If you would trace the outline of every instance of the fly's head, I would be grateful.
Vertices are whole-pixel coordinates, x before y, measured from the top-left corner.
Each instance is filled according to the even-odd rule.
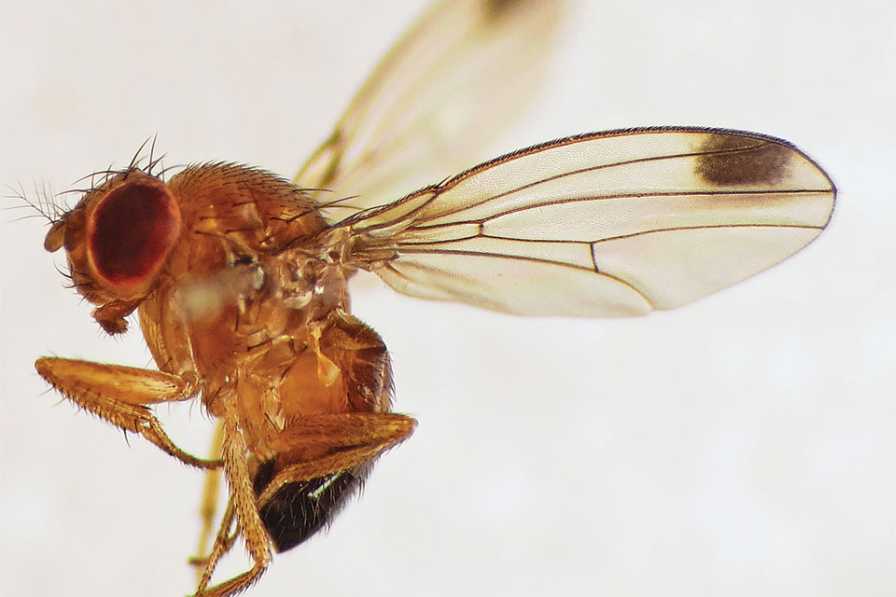
[[[127,328],[126,315],[130,314],[153,289],[172,249],[176,245],[182,229],[181,214],[178,202],[161,179],[132,165],[124,170],[110,174],[101,184],[86,191],[75,207],[56,218],[44,240],[45,250],[52,252],[65,248],[73,286],[85,299],[98,306],[92,315],[109,334],[124,332]]]

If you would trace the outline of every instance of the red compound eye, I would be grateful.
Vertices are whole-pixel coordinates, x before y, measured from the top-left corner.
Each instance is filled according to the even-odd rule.
[[[123,295],[139,293],[146,290],[177,240],[180,230],[180,215],[177,203],[160,181],[149,178],[125,182],[110,191],[95,207],[88,221],[88,250],[93,268],[106,284]]]

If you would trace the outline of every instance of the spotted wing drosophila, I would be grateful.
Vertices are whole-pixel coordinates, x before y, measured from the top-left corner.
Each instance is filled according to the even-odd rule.
[[[346,281],[358,270],[372,271],[398,292],[426,299],[459,302],[506,313],[582,317],[633,316],[684,305],[772,266],[808,245],[828,225],[836,192],[828,176],[799,149],[780,139],[742,131],[681,127],[642,128],[576,135],[513,152],[439,181],[438,170],[495,128],[528,81],[524,75],[497,90],[488,84],[518,60],[536,77],[561,5],[553,2],[463,0],[436,3],[381,62],[329,136],[291,182],[261,170],[230,163],[189,165],[166,180],[153,157],[120,170],[102,172],[73,209],[54,216],[44,244],[49,251],[65,250],[73,286],[95,306],[94,319],[110,334],[125,332],[127,316],[135,311],[158,371],[45,356],[36,362],[37,371],[70,401],[129,433],[140,435],[183,463],[208,470],[209,489],[223,470],[230,496],[213,540],[214,492],[210,490],[197,564],[199,595],[230,595],[248,588],[270,564],[272,552],[292,549],[326,525],[362,483],[377,456],[412,435],[415,420],[391,411],[392,384],[388,353],[378,334],[351,314]],[[210,459],[188,455],[171,440],[151,411],[157,403],[198,399],[219,424]],[[253,561],[250,571],[209,587],[216,564],[238,538],[244,541]],[[421,188],[400,198],[390,193],[413,183]]]

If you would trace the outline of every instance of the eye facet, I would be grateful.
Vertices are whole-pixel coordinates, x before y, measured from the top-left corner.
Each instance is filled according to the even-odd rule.
[[[89,260],[93,270],[104,284],[124,296],[138,294],[146,290],[161,267],[179,237],[181,224],[180,211],[176,201],[162,182],[150,177],[141,177],[117,186],[98,202],[88,218],[87,235]]]

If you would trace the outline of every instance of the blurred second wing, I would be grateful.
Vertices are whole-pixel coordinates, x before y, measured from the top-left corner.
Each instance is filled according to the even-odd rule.
[[[351,102],[329,138],[314,153],[292,181],[308,189],[328,189],[316,197],[321,204],[351,196],[350,201],[341,201],[323,213],[333,221],[355,210],[383,204],[435,180],[439,180],[485,157],[480,153],[489,140],[518,114],[539,86],[565,3],[560,0],[443,0],[434,4],[385,56]]]

